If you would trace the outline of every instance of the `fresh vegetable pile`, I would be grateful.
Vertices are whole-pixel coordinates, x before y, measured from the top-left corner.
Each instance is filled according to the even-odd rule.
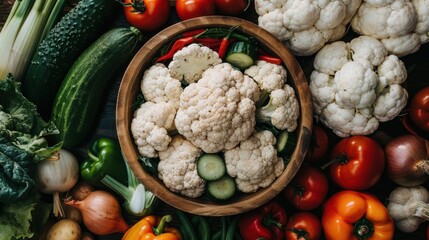
[[[15,0],[0,35],[0,240],[55,240],[220,239],[224,240],[285,239],[429,239],[429,161],[429,83],[426,79],[429,32],[429,0],[352,1],[268,0],[177,0],[174,4],[166,0],[126,0],[121,4],[112,0],[80,0],[72,5],[62,0]],[[177,21],[214,14],[238,16],[251,20],[283,41],[294,53],[307,74],[314,107],[313,137],[305,161],[294,178],[275,198],[252,210],[238,215],[218,217],[192,215],[173,208],[160,200],[139,181],[124,158],[114,132],[115,89],[127,64],[149,36]],[[257,191],[268,186],[283,172],[294,146],[299,109],[293,88],[286,83],[288,72],[281,60],[262,49],[254,38],[246,35],[237,26],[232,28],[213,28],[192,30],[165,44],[143,75],[136,103],[132,129],[144,168],[156,176],[172,191],[189,197],[226,203],[236,196]]]
[[[232,198],[237,190],[244,193],[251,193],[268,186],[284,171],[287,159],[293,153],[293,137],[287,137],[294,134],[300,112],[294,89],[286,83],[288,72],[283,65],[265,61],[276,57],[269,57],[260,53],[266,51],[260,48],[255,39],[240,32],[236,27],[229,28],[211,28],[182,33],[182,37],[165,44],[167,48],[162,50],[154,60],[154,64],[145,69],[141,82],[141,93],[145,100],[135,111],[131,126],[131,131],[138,150],[142,158],[157,158],[157,175],[170,190],[192,198],[202,197],[207,192],[209,196],[219,200],[226,200]],[[258,60],[263,56],[267,60]]]

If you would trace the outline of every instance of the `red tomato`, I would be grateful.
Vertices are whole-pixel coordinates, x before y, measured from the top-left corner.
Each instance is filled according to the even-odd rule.
[[[317,125],[313,125],[313,132],[311,146],[310,156],[309,161],[312,162],[320,162],[321,160],[327,153],[328,152],[329,140],[328,136],[325,130],[321,127]]]
[[[330,175],[332,179],[336,184],[345,189],[356,190],[364,190],[369,188],[377,182],[383,173],[385,164],[385,156],[383,148],[374,140],[365,136],[351,136],[353,137],[344,138],[335,145],[330,157],[331,161],[336,161],[329,167]]]
[[[321,223],[318,217],[312,213],[306,212],[300,212],[291,216],[286,226],[285,235],[285,240],[300,240],[304,239],[309,240],[319,240],[321,237],[322,228]]]
[[[178,16],[181,20],[184,20],[197,17],[210,15],[214,15],[215,13],[215,7],[214,0],[176,0],[176,9]]]
[[[416,94],[413,98],[410,105],[410,112],[409,110],[411,120],[416,126],[422,130],[429,132],[429,87],[425,87],[416,93]]]
[[[250,4],[250,0],[215,0],[215,5],[218,10],[223,14],[233,16],[239,16],[245,12]]]
[[[133,5],[133,0],[124,0],[124,12],[126,19],[130,25],[134,26],[142,31],[147,32],[154,31],[159,29],[165,24],[169,17],[170,9],[169,0],[136,0]]]
[[[314,167],[310,166],[302,166],[298,172],[292,180],[286,187],[283,191],[283,194],[288,202],[292,204],[296,208],[300,210],[311,210],[316,208],[321,205],[325,198],[328,192],[328,182],[327,178],[322,171]]]

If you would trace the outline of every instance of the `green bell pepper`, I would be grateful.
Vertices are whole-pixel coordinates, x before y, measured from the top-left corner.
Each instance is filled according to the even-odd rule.
[[[81,165],[80,172],[83,179],[89,183],[95,186],[102,188],[107,188],[101,181],[104,176],[109,175],[115,178],[115,179],[123,184],[127,184],[127,174],[125,162],[118,142],[110,138],[104,137],[94,139],[87,150],[88,157]]]

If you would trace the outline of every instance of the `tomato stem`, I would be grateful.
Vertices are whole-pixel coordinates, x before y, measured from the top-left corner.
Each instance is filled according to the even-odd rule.
[[[287,229],[287,230],[292,232],[296,234],[296,239],[300,239],[309,240],[309,234],[306,230],[302,229],[293,228],[291,229]]]
[[[342,155],[338,155],[336,156],[325,164],[321,166],[322,171],[323,170],[332,165],[332,164],[339,163],[342,165],[347,164],[348,160],[347,154],[344,152],[340,154]]]
[[[135,12],[142,13],[146,11],[146,6],[143,0],[132,0],[132,2],[128,3],[124,3],[124,2],[120,0],[115,0],[118,2],[123,6],[129,6],[133,7],[133,11],[132,9],[131,12]]]

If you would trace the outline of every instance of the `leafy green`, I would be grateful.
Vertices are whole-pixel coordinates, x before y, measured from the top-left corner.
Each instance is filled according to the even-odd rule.
[[[9,143],[6,138],[0,136],[0,202],[5,203],[12,203],[26,198],[36,185],[35,181],[30,176],[34,168],[33,155]]]
[[[30,153],[34,153],[35,155],[33,161],[40,161],[52,155],[53,153],[61,148],[62,142],[57,141],[56,143],[50,146],[47,140],[47,137],[60,134],[55,125],[51,122],[47,122],[43,120],[38,112],[36,106],[25,98],[20,91],[20,83],[15,81],[10,73],[5,80],[0,80],[0,135],[6,138],[12,144]]]
[[[0,205],[0,227],[1,239],[4,240],[27,239],[33,237],[33,229],[40,229],[43,224],[47,221],[51,208],[50,204],[44,203],[38,200],[38,194],[34,194],[30,197],[22,201],[18,201],[14,203]]]

